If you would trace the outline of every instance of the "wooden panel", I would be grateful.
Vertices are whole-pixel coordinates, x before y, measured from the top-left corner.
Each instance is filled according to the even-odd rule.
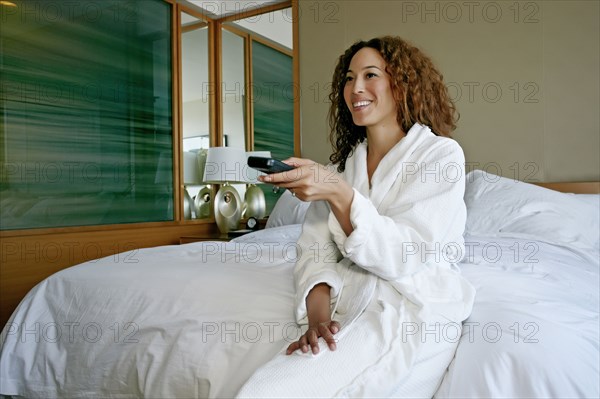
[[[51,234],[37,234],[9,236],[5,234],[0,243],[0,326],[4,326],[13,311],[21,300],[32,287],[55,272],[86,261],[108,256],[114,256],[114,262],[124,262],[135,261],[135,251],[124,256],[123,252],[143,248],[163,245],[178,244],[180,237],[198,234],[212,234],[217,231],[215,223],[194,224],[186,223],[179,225],[175,224],[147,227],[104,229],[96,231],[74,231]]]

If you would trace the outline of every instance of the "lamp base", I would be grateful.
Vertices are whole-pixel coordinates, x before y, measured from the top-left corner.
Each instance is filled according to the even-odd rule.
[[[241,217],[241,213],[242,203],[239,195],[234,187],[228,184],[223,184],[219,190],[214,200],[214,208],[215,220],[220,232],[225,235],[230,231],[239,229],[239,224]]]
[[[264,193],[257,185],[249,184],[245,194],[245,202],[246,206],[244,215],[246,218],[253,217],[260,219],[264,218],[266,211],[266,201]]]
[[[212,192],[210,186],[204,186],[195,197],[195,201],[196,217],[199,219],[211,218],[213,212],[212,203]]]
[[[196,213],[194,209],[194,203],[190,195],[187,190],[188,189],[184,189],[184,199],[183,208],[184,218],[188,220],[191,219],[195,218]]]

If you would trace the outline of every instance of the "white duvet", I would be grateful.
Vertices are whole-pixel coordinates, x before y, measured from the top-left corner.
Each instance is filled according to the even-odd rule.
[[[0,393],[30,397],[152,397],[156,398],[233,397],[246,379],[299,334],[293,315],[294,286],[291,272],[296,256],[295,242],[301,226],[295,225],[263,230],[229,243],[211,242],[143,249],[79,265],[58,273],[38,285],[25,298],[2,333],[2,350],[0,362]],[[436,332],[440,339],[460,340],[456,355],[437,393],[437,397],[599,397],[598,314],[598,264],[584,260],[576,251],[531,240],[466,236],[469,252],[460,268],[478,290],[473,314],[467,321],[461,337],[449,330]]]

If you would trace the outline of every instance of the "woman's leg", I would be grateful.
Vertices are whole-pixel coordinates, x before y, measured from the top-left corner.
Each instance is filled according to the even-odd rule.
[[[418,340],[413,339],[406,343],[394,345],[394,341],[401,341],[399,325],[403,322],[412,322],[413,318],[405,305],[398,309],[384,302],[375,300],[355,322],[338,333],[337,350],[331,352],[321,338],[320,343],[320,351],[318,355],[304,354],[298,351],[287,357],[284,350],[252,376],[238,393],[238,397],[264,398],[269,397],[312,397],[359,396],[380,396],[390,394],[395,389],[394,376],[407,373],[420,345]],[[373,385],[375,376],[382,373],[389,375]],[[402,353],[395,353],[400,347]]]

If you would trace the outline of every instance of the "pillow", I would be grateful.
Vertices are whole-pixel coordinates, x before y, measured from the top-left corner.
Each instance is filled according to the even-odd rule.
[[[301,224],[304,220],[306,212],[311,202],[304,202],[293,196],[289,190],[286,190],[277,201],[273,210],[268,218],[265,228],[269,228],[293,224]]]
[[[475,170],[466,175],[465,201],[467,208],[466,232],[475,235],[489,235],[503,237],[528,238],[579,249],[598,251],[600,238],[600,210],[590,202],[583,201],[576,195],[562,193],[531,184],[498,176],[479,170]]]
[[[572,194],[573,196],[579,200],[591,205],[595,206],[596,208],[600,209],[600,194]]]

